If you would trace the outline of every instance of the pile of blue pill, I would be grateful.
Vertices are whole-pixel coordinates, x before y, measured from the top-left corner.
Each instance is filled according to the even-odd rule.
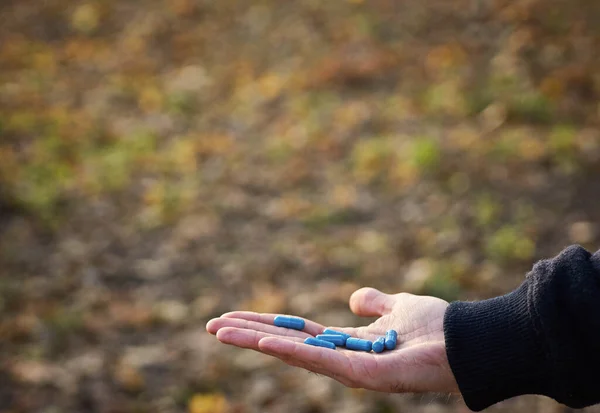
[[[344,347],[351,350],[380,353],[386,350],[391,350],[395,349],[397,341],[397,332],[394,330],[387,331],[385,337],[380,337],[373,341],[356,338],[352,337],[348,334],[331,329],[325,329],[322,333],[316,336],[305,339],[304,343],[309,345],[333,349],[337,347]],[[305,326],[305,321],[299,318],[284,316],[276,316],[274,320],[274,325],[277,326],[299,330],[303,330]]]

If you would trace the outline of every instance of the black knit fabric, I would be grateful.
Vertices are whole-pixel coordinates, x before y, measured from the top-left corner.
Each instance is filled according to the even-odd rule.
[[[478,411],[505,399],[524,394],[539,394],[548,396],[573,408],[578,408],[600,403],[600,250],[593,256],[580,246],[571,246],[552,259],[538,262],[520,287],[504,296],[477,302],[452,302],[446,311],[444,327],[448,359],[466,404],[471,410]]]

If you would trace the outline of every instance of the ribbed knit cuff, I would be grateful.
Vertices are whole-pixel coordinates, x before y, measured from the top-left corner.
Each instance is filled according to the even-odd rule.
[[[536,334],[528,307],[527,292],[527,280],[518,289],[504,296],[477,302],[452,302],[446,312],[444,322],[445,341],[448,360],[466,404],[471,410],[480,411],[500,401],[523,394],[545,394],[547,387],[548,375],[543,358],[543,351],[540,347],[541,341]]]

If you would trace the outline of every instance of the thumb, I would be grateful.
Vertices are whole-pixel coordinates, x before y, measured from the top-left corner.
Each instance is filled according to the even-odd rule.
[[[389,313],[392,309],[395,301],[393,296],[384,293],[376,289],[368,287],[364,287],[354,292],[350,297],[349,304],[351,311],[357,315],[366,317],[373,316],[381,316]]]

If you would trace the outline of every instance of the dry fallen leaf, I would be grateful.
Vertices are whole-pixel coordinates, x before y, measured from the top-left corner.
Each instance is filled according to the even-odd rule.
[[[230,408],[228,402],[222,394],[214,393],[210,394],[196,394],[190,399],[188,407],[189,413],[226,413],[230,411]]]
[[[100,14],[98,8],[94,5],[90,3],[85,3],[78,6],[74,11],[71,18],[71,26],[76,30],[83,33],[91,33],[97,29],[99,25],[100,21]]]
[[[139,370],[132,366],[124,363],[120,363],[116,368],[114,372],[114,378],[117,383],[125,390],[129,392],[135,393],[140,391],[144,388],[145,382],[143,377]]]
[[[28,360],[24,361],[15,362],[11,367],[11,371],[14,377],[20,382],[38,385],[52,383],[55,379],[59,369],[57,367],[45,362],[39,361]]]

